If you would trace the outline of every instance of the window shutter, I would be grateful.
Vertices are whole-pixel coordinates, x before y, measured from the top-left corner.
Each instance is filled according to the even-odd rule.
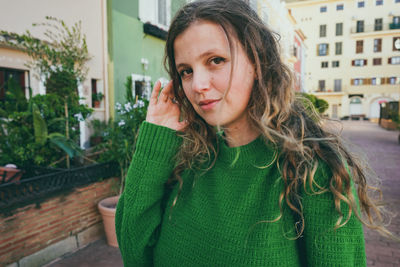
[[[355,60],[352,60],[352,66],[355,66]]]
[[[319,45],[316,45],[316,53],[318,57],[319,55]]]
[[[367,65],[367,59],[364,60],[364,65]]]
[[[388,60],[388,64],[391,64],[391,58],[389,56]]]
[[[354,79],[351,79],[351,85],[354,85]]]
[[[329,55],[329,44],[326,44],[326,55]]]

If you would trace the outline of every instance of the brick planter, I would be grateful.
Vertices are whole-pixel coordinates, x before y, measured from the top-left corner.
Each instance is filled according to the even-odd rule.
[[[391,119],[381,119],[380,125],[384,128],[390,130],[396,130],[397,128],[397,123],[392,121]]]

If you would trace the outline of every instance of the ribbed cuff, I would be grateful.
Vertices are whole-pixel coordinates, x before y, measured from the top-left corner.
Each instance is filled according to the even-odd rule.
[[[137,156],[146,158],[153,161],[169,163],[177,152],[180,145],[182,141],[181,138],[176,135],[176,131],[166,127],[154,124],[144,121],[140,127],[138,139],[136,145],[136,149],[135,153]]]

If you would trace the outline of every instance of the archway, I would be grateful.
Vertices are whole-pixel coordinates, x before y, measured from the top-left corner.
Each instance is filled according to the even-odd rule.
[[[380,116],[380,103],[394,101],[392,98],[386,97],[379,97],[373,100],[372,99],[369,109],[369,118],[374,119],[378,119]]]

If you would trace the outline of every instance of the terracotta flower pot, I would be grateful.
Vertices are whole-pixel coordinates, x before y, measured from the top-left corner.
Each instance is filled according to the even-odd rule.
[[[4,167],[0,167],[0,185],[1,183],[14,182],[18,182],[20,179],[22,175],[22,171],[18,169],[14,168]]]
[[[115,220],[116,206],[118,202],[119,198],[119,196],[114,196],[116,197],[110,197],[102,200],[98,203],[98,207],[103,219],[103,222],[107,240],[107,242],[110,246],[117,247],[119,247],[118,246],[115,227]]]

